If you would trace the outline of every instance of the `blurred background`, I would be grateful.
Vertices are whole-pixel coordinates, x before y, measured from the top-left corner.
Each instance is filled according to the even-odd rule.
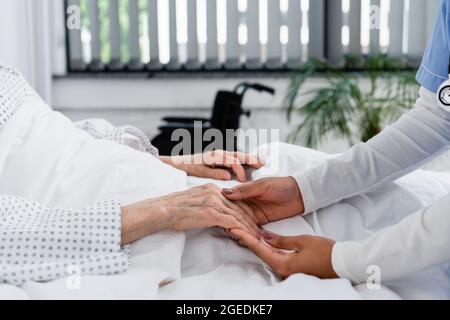
[[[339,152],[358,142],[367,140],[413,105],[418,93],[414,77],[439,9],[440,0],[65,0],[0,0],[0,61],[17,67],[48,103],[74,120],[96,117],[107,119],[116,125],[130,124],[140,128],[151,137],[156,136],[163,117],[210,117],[216,92],[221,89],[231,90],[242,81],[262,83],[276,89],[276,95],[250,92],[244,97],[243,108],[252,112],[241,119],[241,128],[280,129],[280,139],[330,152]]]

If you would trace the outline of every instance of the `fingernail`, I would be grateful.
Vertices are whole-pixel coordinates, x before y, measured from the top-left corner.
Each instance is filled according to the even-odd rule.
[[[267,240],[272,240],[274,236],[274,234],[266,230],[263,230],[262,232],[262,236]]]
[[[233,190],[231,189],[224,188],[223,191],[224,194],[231,195],[233,194]]]

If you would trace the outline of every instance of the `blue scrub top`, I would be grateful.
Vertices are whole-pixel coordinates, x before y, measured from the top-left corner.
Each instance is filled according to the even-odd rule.
[[[442,0],[441,6],[435,27],[424,53],[421,66],[417,75],[417,80],[419,83],[430,91],[437,92],[442,83],[448,79],[450,55],[450,0]]]
[[[450,0],[442,0],[437,20],[431,37],[425,50],[421,66],[416,77],[418,82],[423,86],[429,90],[436,93],[443,82],[449,79],[450,43],[450,10]]]

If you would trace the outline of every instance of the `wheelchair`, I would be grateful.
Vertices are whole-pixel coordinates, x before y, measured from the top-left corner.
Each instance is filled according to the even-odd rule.
[[[203,137],[205,132],[210,129],[216,129],[222,134],[223,140],[223,149],[229,151],[236,151],[236,136],[228,137],[226,133],[228,129],[236,130],[240,128],[240,120],[243,115],[248,117],[251,115],[250,111],[245,111],[242,107],[243,98],[248,90],[255,90],[259,92],[265,92],[274,95],[276,89],[257,83],[250,83],[244,82],[237,85],[233,91],[229,91],[219,90],[215,98],[211,118],[173,117],[168,117],[161,119],[165,122],[158,128],[159,134],[150,141],[159,151],[160,155],[170,156],[173,150],[180,142],[174,134],[179,129],[184,129],[190,140],[190,149],[186,150],[184,148],[182,155],[199,153],[204,151],[207,146],[211,144],[211,141],[204,141]],[[202,141],[194,141],[199,138]],[[234,141],[226,141],[232,139]]]

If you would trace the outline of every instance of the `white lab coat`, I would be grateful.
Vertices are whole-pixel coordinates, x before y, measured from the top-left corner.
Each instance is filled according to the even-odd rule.
[[[447,150],[450,142],[450,112],[440,108],[435,94],[422,87],[414,109],[404,115],[401,119],[368,142],[359,144],[337,157],[329,160],[316,168],[294,174],[301,191],[305,206],[305,214],[352,196],[370,191],[374,188],[394,180],[414,170]],[[450,195],[437,203],[406,218],[397,225],[385,229],[362,241],[353,241],[337,243],[334,247],[332,254],[333,268],[340,277],[349,279],[354,283],[361,283],[368,280],[367,267],[374,265],[380,268],[382,281],[389,281],[450,260]]]

